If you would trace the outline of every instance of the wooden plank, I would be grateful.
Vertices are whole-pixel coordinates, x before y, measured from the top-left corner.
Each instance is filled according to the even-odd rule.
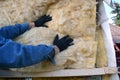
[[[36,73],[24,73],[16,72],[5,70],[0,70],[0,77],[64,77],[79,76],[88,76],[99,75],[112,74],[116,74],[117,72],[117,68],[113,67],[106,67],[104,68],[100,68],[86,69],[69,69],[54,71],[50,72]]]

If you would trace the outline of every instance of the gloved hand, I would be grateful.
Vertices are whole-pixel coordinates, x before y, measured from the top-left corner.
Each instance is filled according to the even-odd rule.
[[[43,15],[43,16],[38,19],[39,20],[34,21],[35,25],[35,27],[43,26],[44,27],[49,27],[43,24],[45,23],[52,20],[52,17],[48,15]]]
[[[69,37],[69,35],[64,36],[63,38],[59,39],[59,36],[57,34],[53,42],[53,44],[57,46],[60,50],[61,51],[65,50],[66,49],[70,46],[73,45],[73,39]]]

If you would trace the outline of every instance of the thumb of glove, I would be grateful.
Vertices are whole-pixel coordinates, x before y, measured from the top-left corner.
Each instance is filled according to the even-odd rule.
[[[56,44],[59,39],[59,38],[58,34],[57,34],[54,39],[53,44]]]

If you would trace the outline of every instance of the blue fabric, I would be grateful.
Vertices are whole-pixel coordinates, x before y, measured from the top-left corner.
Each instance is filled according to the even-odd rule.
[[[20,35],[25,32],[25,31],[29,29],[29,25],[26,21],[26,23],[20,24],[11,25],[7,26],[3,26],[0,30],[0,36],[2,36],[8,39],[12,39]]]
[[[10,39],[12,39],[23,33],[30,28],[28,28],[28,23],[23,23],[25,24],[17,24],[13,26],[14,25],[10,26],[7,26],[0,29],[0,68],[17,68],[24,67],[39,63],[40,62],[48,59],[49,61],[49,57],[47,57],[51,55],[51,54],[55,55],[54,46],[47,46],[42,44],[37,46],[27,45],[20,44]],[[52,61],[54,62],[54,57],[52,57],[53,60]]]

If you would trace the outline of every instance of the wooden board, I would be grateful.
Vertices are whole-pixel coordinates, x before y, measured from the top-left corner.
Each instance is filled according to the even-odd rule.
[[[113,67],[103,67],[105,68],[100,68],[86,69],[71,69],[61,70],[48,72],[40,73],[21,73],[5,70],[0,70],[0,77],[64,77],[79,76],[90,76],[99,75],[112,74],[116,74],[117,72],[117,68]]]

